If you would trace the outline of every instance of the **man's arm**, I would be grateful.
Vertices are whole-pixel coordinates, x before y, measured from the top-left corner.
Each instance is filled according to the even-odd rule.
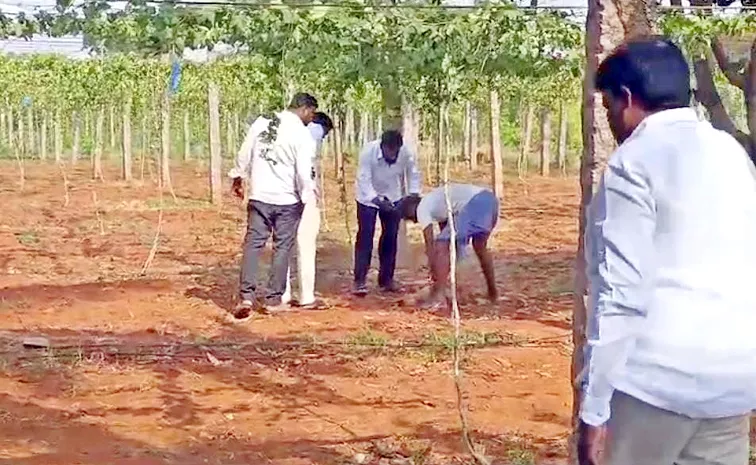
[[[297,147],[295,159],[296,180],[300,196],[301,201],[305,203],[316,195],[316,185],[312,175],[312,161],[315,156],[316,148],[316,142],[310,137],[302,137],[297,143]]]
[[[248,179],[251,170],[252,156],[254,146],[259,132],[256,121],[249,127],[244,140],[237,154],[234,167],[229,171],[228,176],[233,179],[232,190],[237,197],[243,198],[244,194],[242,180]]]
[[[372,148],[372,144],[371,144],[364,147],[360,155],[356,182],[357,188],[357,197],[367,199],[374,200],[378,195],[373,186],[372,177],[371,162],[374,155]]]
[[[408,148],[406,148],[407,154],[407,162],[405,175],[408,182],[408,188],[409,194],[420,194],[422,187],[422,177],[417,165],[414,153]]]
[[[595,200],[600,203],[597,214],[589,228],[593,234],[588,238],[594,242],[587,250],[594,252],[587,257],[590,283],[595,300],[591,305],[592,314],[589,318],[596,325],[588,335],[590,358],[587,362],[588,368],[588,378],[580,415],[582,422],[592,426],[604,425],[610,416],[610,402],[613,392],[608,376],[612,371],[625,365],[628,353],[636,336],[637,325],[646,315],[645,293],[643,292],[645,267],[653,257],[653,234],[656,223],[655,204],[646,178],[625,167],[610,164],[605,171],[602,184]]]
[[[434,248],[434,234],[433,223],[423,229],[423,236],[426,256],[427,256],[429,268],[430,268],[431,276],[435,281],[436,276],[435,271],[436,269],[434,255],[435,257]]]

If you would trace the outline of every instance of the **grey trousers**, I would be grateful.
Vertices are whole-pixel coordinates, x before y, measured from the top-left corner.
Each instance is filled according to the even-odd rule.
[[[611,417],[608,424],[607,465],[748,465],[749,455],[749,427],[750,419],[749,415],[714,419],[694,419],[654,407],[616,390],[611,401]]]
[[[303,203],[288,205],[274,205],[252,200],[248,205],[248,222],[243,251],[240,282],[240,296],[242,300],[256,301],[257,276],[261,254],[269,238],[273,236],[273,255],[272,262],[269,272],[268,289],[264,297],[265,305],[277,305],[281,303],[281,298],[286,289],[287,276],[289,263],[303,209]]]

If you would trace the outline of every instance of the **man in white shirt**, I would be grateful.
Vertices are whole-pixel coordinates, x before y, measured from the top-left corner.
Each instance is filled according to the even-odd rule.
[[[312,177],[312,161],[315,155],[316,144],[306,126],[311,122],[318,105],[317,100],[309,94],[296,94],[288,109],[269,118],[259,117],[251,126],[237,156],[235,167],[228,174],[233,180],[233,193],[240,198],[244,198],[243,180],[250,179],[250,200],[248,206],[248,225],[244,245],[240,283],[240,303],[233,314],[238,319],[244,319],[250,316],[252,310],[263,309],[270,311],[280,310],[285,289],[290,256],[303,210],[303,205],[315,197],[315,187]],[[257,272],[261,253],[272,233],[274,239],[273,258],[269,273],[268,289],[264,297],[263,306],[259,307],[256,296]]]
[[[756,266],[756,184],[750,159],[733,137],[700,120],[689,106],[691,94],[688,64],[679,48],[667,40],[656,37],[631,41],[618,48],[598,67],[595,87],[602,92],[610,126],[619,146],[611,156],[592,203],[586,233],[586,255],[590,285],[587,366],[580,416],[578,448],[581,463],[619,465],[747,465],[749,452],[749,414],[756,405],[756,294],[752,289]]]
[[[498,221],[499,211],[498,199],[492,191],[475,185],[453,183],[448,185],[449,204],[447,206],[445,186],[436,188],[421,198],[408,198],[403,201],[401,209],[404,218],[418,223],[422,229],[427,257],[433,281],[433,286],[428,300],[420,304],[425,307],[437,307],[445,302],[447,281],[450,269],[450,248],[451,232],[448,222],[449,206],[451,208],[456,240],[457,257],[463,256],[468,243],[472,242],[473,248],[479,260],[487,286],[489,300],[494,302],[498,299],[492,257],[487,247],[489,237]],[[434,240],[434,223],[439,225],[440,232],[438,237]]]
[[[299,292],[298,306],[302,309],[321,309],[326,307],[323,303],[315,300],[315,283],[317,240],[320,223],[320,217],[319,196],[315,196],[305,203],[297,234],[297,245],[296,250]],[[323,140],[333,128],[332,120],[328,115],[322,112],[316,112],[313,120],[307,127],[316,145],[316,156],[312,162],[312,178],[317,191],[320,178],[318,158]],[[292,298],[290,274],[291,274],[291,265],[287,274],[286,290],[282,298],[283,303],[289,303]]]
[[[390,130],[383,133],[381,139],[373,141],[365,145],[360,153],[358,171],[355,186],[356,194],[358,230],[355,245],[353,294],[361,296],[367,295],[366,279],[372,256],[376,217],[380,219],[382,228],[379,244],[379,268],[378,285],[384,292],[395,292],[399,290],[394,280],[398,234],[401,218],[397,205],[402,196],[402,181],[407,178],[409,195],[419,195],[421,188],[421,177],[416,165],[414,154],[404,145],[402,136],[398,131]]]

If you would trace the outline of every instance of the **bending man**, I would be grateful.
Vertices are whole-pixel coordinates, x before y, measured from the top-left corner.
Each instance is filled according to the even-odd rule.
[[[488,249],[488,240],[498,220],[499,210],[498,200],[493,192],[478,186],[466,184],[449,184],[448,189],[456,236],[457,255],[464,255],[466,245],[471,242],[478,258],[486,281],[489,299],[493,302],[497,300],[498,294],[496,287],[492,257]],[[402,210],[404,218],[418,223],[422,228],[426,252],[433,282],[432,292],[423,306],[437,306],[445,302],[447,281],[450,267],[450,246],[451,232],[448,223],[448,211],[445,194],[445,186],[433,190],[421,199],[409,197],[403,201]],[[434,239],[434,223],[438,223],[441,230],[438,238]]]

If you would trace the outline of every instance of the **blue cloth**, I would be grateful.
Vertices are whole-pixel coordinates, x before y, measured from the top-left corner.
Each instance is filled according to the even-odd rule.
[[[483,236],[489,235],[497,224],[499,213],[499,205],[498,200],[494,194],[488,190],[484,190],[471,198],[469,202],[458,212],[455,213],[453,218],[456,234],[457,252],[460,258],[464,256],[464,250],[466,246],[473,238]],[[448,223],[439,234],[438,240],[443,241],[449,241],[451,233]]]

